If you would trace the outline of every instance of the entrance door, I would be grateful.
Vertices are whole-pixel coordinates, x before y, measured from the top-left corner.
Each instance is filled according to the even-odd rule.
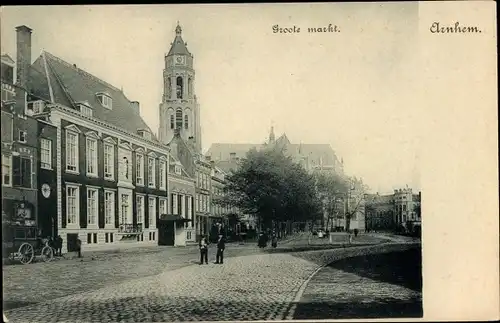
[[[171,221],[166,222],[162,221],[161,221],[158,226],[159,236],[158,243],[159,245],[174,246],[175,244],[175,222]]]

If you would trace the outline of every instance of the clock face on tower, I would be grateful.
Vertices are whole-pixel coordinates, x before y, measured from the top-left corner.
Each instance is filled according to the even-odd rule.
[[[176,63],[179,64],[184,64],[184,57],[182,56],[177,56],[175,59]]]

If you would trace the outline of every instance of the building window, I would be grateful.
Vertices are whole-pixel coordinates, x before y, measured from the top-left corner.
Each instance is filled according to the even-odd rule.
[[[148,207],[149,207],[148,218],[149,228],[153,228],[155,226],[156,220],[156,199],[154,198],[149,198],[149,202]]]
[[[144,185],[144,156],[141,154],[137,153],[136,156],[136,184],[139,185]]]
[[[52,141],[41,137],[40,142],[41,162],[41,168],[47,169],[51,169],[52,167]]]
[[[151,157],[148,160],[148,184],[150,187],[154,187],[155,185],[155,159]]]
[[[78,172],[78,134],[68,131],[66,133],[66,166],[67,170],[72,171]]]
[[[165,199],[159,199],[159,211],[160,215],[163,214],[167,214],[167,200]]]
[[[186,196],[187,200],[187,218],[190,219],[192,218],[192,196]]]
[[[91,225],[95,225],[98,215],[98,211],[97,207],[98,203],[98,193],[97,189],[89,188],[87,190],[87,224]]]
[[[93,116],[93,112],[92,108],[89,107],[85,105],[81,104],[79,105],[81,114],[88,117],[92,117]]]
[[[97,176],[97,166],[98,162],[97,158],[97,140],[94,138],[87,138],[86,141],[86,153],[87,171],[87,175]]]
[[[10,156],[8,156],[2,155],[2,185],[9,186],[13,185],[12,184],[12,160]]]
[[[183,121],[183,114],[182,109],[178,108],[176,111],[176,118],[175,116],[176,122],[176,129],[182,129]]]
[[[174,129],[174,115],[170,115],[170,128],[173,129]]]
[[[138,224],[142,224],[144,220],[144,196],[140,195],[137,195],[136,198],[136,206],[137,218],[137,222]]]
[[[164,160],[160,160],[159,165],[159,188],[165,190],[166,188],[166,164]]]
[[[27,132],[23,130],[19,130],[18,135],[18,141],[22,143],[26,143],[27,141]]]
[[[112,98],[107,95],[101,93],[97,95],[99,101],[105,108],[112,109]]]
[[[177,175],[181,175],[181,167],[177,165],[175,165],[174,168],[174,170]]]
[[[129,205],[128,201],[129,199],[129,195],[127,194],[122,194],[121,197],[121,209],[120,220],[120,224],[125,224],[129,223],[127,222],[129,217]]]
[[[29,158],[17,156],[12,156],[13,172],[12,176],[13,178],[13,185],[28,188],[32,188],[32,174],[33,172],[31,159]]]
[[[185,115],[184,118],[184,128],[187,129],[188,129],[189,125],[189,119],[188,115]]]
[[[43,112],[45,104],[45,102],[41,100],[36,101],[28,102],[26,107],[28,112],[28,116],[30,114],[39,114]]]
[[[66,204],[67,224],[70,225],[75,225],[77,224],[77,220],[79,217],[79,187],[75,186],[67,186],[66,191]]]
[[[105,143],[104,146],[104,175],[105,179],[110,180],[114,180],[114,145]]]
[[[114,224],[115,204],[115,193],[110,191],[105,191],[105,225],[108,226],[112,227]]]

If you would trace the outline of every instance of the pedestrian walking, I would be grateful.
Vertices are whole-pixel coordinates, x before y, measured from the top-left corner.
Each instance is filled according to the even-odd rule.
[[[200,265],[201,265],[205,262],[207,265],[208,263],[208,243],[209,245],[207,238],[204,236],[202,236],[199,243],[200,255]]]
[[[62,250],[63,240],[59,234],[56,239],[56,255],[61,256],[62,256]]]
[[[278,239],[276,234],[274,233],[273,232],[272,241],[272,247],[274,248],[278,247],[277,246]]]
[[[217,243],[217,249],[216,260],[215,264],[223,264],[223,255],[225,248],[225,239],[223,235],[219,233],[219,237]]]
[[[260,233],[259,236],[258,240],[258,244],[259,248],[264,248],[266,245],[265,237],[263,233]]]
[[[82,248],[82,243],[79,237],[78,239],[77,237],[76,242],[76,250],[78,254],[78,258],[82,258],[81,250]]]

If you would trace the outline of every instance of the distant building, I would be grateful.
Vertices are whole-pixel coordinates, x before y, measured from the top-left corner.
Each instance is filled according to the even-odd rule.
[[[370,194],[365,194],[366,204],[366,227],[370,230],[402,230],[408,232],[412,232],[421,227],[421,192],[414,194],[411,188],[395,189],[393,194],[386,195]]]
[[[366,194],[365,197],[366,204],[365,213],[365,221],[366,229],[370,231],[388,231],[395,230],[396,228],[394,201],[394,194],[386,195],[381,195],[377,194]]]
[[[292,157],[293,160],[303,166],[307,171],[320,170],[327,170],[342,174],[344,173],[343,165],[343,161],[338,159],[335,153],[329,144],[302,144],[304,143],[295,144],[290,142],[286,134],[283,134],[276,139],[273,128],[271,128],[268,141],[263,144],[243,144],[221,143],[215,143],[211,145],[206,154],[207,157],[223,169],[230,169],[235,167],[235,163],[241,158],[245,158],[248,151],[254,148],[258,150],[262,149],[271,145],[282,149],[285,155]]]

